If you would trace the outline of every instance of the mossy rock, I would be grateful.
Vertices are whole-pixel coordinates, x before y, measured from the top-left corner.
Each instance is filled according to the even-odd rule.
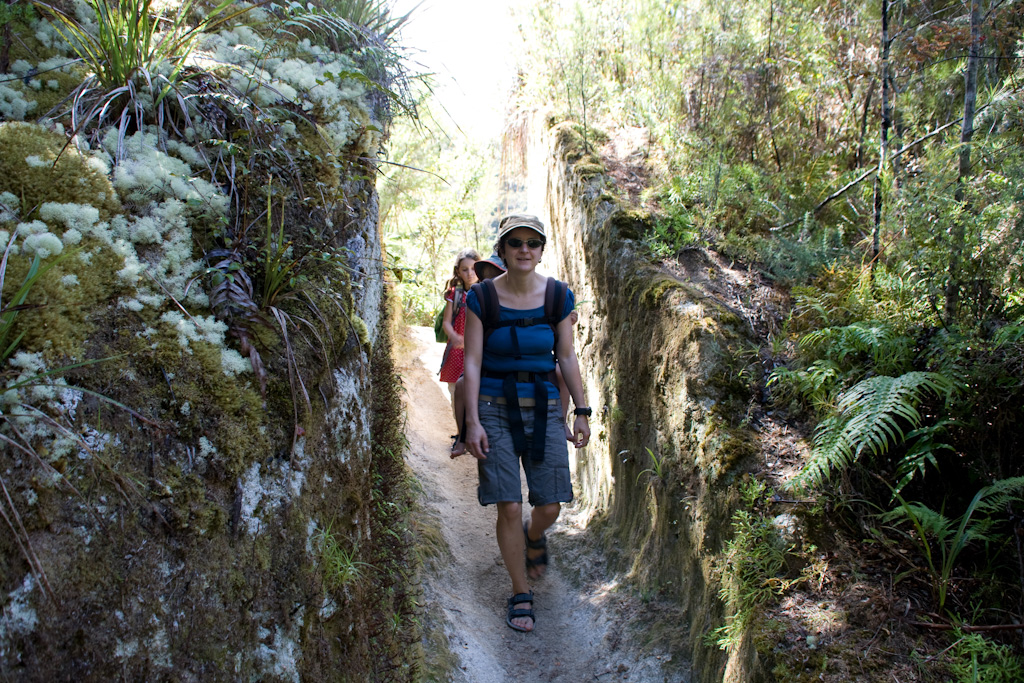
[[[610,220],[611,225],[613,226],[621,237],[628,239],[639,239],[649,232],[653,229],[653,219],[649,212],[629,209],[624,209],[615,213]]]
[[[573,166],[573,171],[577,176],[585,179],[597,176],[605,173],[606,167],[600,163],[580,163]]]
[[[83,70],[77,70],[79,73],[67,73],[57,70],[34,77],[42,83],[42,87],[37,90],[31,87],[24,87],[22,91],[26,100],[36,103],[33,118],[45,115],[63,102],[74,89],[79,86],[87,75]],[[51,81],[56,81],[56,88],[52,88],[47,84]]]
[[[638,287],[636,292],[639,304],[647,308],[654,309],[659,309],[667,293],[673,290],[682,288],[683,284],[675,278],[666,275],[658,274],[654,274],[653,276],[642,280],[642,286]]]
[[[116,279],[110,276],[124,267],[124,259],[107,246],[87,237],[76,251],[59,260],[31,289],[25,303],[32,307],[19,313],[15,326],[16,333],[23,335],[18,349],[29,351],[41,351],[48,360],[82,360],[82,347],[94,329],[88,313],[104,306],[117,291]],[[23,283],[31,265],[31,258],[18,254],[10,257],[4,285],[4,299],[8,299]]]
[[[22,200],[23,213],[22,220],[31,220],[30,213],[46,202],[85,204],[95,207],[100,212],[100,220],[107,220],[123,211],[107,175],[94,166],[68,142],[64,136],[35,124],[15,122],[0,123],[0,192],[10,192]],[[32,156],[46,163],[32,164],[25,160]]]

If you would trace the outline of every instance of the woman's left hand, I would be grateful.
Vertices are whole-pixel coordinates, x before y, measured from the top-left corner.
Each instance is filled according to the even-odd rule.
[[[575,437],[574,444],[575,448],[580,448],[584,447],[588,444],[591,432],[590,433],[589,421],[586,416],[580,415],[575,418],[574,422],[573,433]]]

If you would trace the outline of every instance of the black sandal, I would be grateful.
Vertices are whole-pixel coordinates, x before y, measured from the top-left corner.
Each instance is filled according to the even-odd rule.
[[[524,536],[527,550],[541,550],[545,551],[541,555],[534,557],[530,557],[528,551],[525,556],[527,575],[531,578],[536,579],[543,575],[543,572],[535,576],[529,576],[532,569],[542,568],[546,569],[548,562],[548,555],[546,551],[546,535],[542,535],[540,539],[535,541],[530,539],[528,533],[529,523],[527,520],[523,526]]]
[[[522,593],[511,596],[507,601],[507,613],[506,622],[508,626],[514,630],[521,632],[529,632],[533,630],[532,628],[528,629],[515,625],[512,620],[519,618],[529,617],[535,626],[536,620],[532,606],[533,596],[532,590],[530,593]],[[518,609],[514,606],[528,602],[532,604],[530,609]]]

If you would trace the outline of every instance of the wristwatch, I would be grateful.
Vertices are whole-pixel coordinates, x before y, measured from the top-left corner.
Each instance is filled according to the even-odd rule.
[[[588,407],[580,408],[576,407],[573,412],[575,416],[581,416],[592,417],[592,408]]]

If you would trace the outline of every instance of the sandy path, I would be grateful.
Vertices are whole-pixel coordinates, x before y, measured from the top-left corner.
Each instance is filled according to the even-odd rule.
[[[410,327],[413,346],[401,363],[407,391],[409,464],[423,486],[425,503],[439,514],[445,539],[453,555],[452,563],[425,577],[426,609],[444,614],[446,634],[461,667],[454,680],[481,683],[516,681],[575,683],[582,681],[686,681],[689,677],[676,671],[669,676],[661,666],[671,658],[660,652],[643,653],[613,628],[609,615],[622,614],[624,598],[594,569],[605,566],[602,560],[579,554],[578,550],[559,556],[560,546],[567,551],[566,537],[581,533],[568,509],[548,535],[552,562],[545,577],[534,583],[536,631],[523,635],[505,625],[505,600],[512,590],[494,538],[495,509],[477,504],[475,459],[468,455],[452,460],[446,455],[454,428],[446,387],[436,380],[443,347],[434,342],[432,328]],[[573,586],[559,566],[559,560],[574,563],[573,574],[585,576],[583,588]]]

